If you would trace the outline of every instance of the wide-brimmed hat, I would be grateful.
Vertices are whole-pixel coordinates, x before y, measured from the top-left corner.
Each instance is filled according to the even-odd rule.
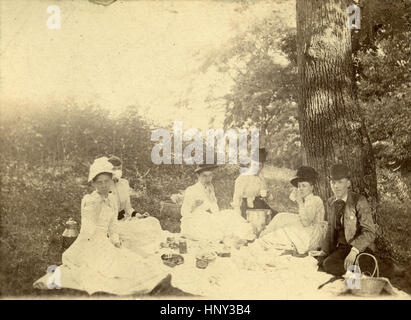
[[[108,173],[113,174],[113,166],[114,165],[109,162],[107,157],[100,157],[102,158],[95,159],[93,163],[90,167],[89,175],[88,178],[88,182],[90,182],[98,175],[102,173]]]
[[[290,182],[293,186],[298,187],[298,183],[301,182],[309,182],[313,184],[317,179],[318,178],[318,174],[315,170],[314,168],[307,166],[303,166],[297,169],[296,177],[291,180]]]
[[[343,164],[336,164],[331,167],[330,174],[329,178],[333,180],[339,180],[345,178],[349,179],[350,177],[350,175],[349,170],[347,166]]]
[[[214,164],[202,164],[198,165],[196,169],[193,171],[198,174],[205,171],[211,171],[217,168],[218,166]]]

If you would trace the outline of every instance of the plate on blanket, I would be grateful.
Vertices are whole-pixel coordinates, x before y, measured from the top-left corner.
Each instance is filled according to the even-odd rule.
[[[183,264],[184,263],[184,259],[181,255],[175,254],[164,254],[160,256],[164,264],[170,267],[174,267],[177,265]]]

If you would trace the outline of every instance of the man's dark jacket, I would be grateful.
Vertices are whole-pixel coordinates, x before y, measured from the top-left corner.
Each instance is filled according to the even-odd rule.
[[[344,212],[344,218],[343,222],[345,238],[348,244],[356,248],[362,253],[367,247],[374,251],[375,249],[374,243],[376,232],[376,227],[373,220],[371,207],[365,197],[359,194],[350,191],[349,190]],[[323,250],[327,253],[331,253],[336,249],[337,243],[336,216],[335,207],[333,204],[336,199],[334,196],[327,200],[328,210],[328,228],[326,240],[324,242]]]

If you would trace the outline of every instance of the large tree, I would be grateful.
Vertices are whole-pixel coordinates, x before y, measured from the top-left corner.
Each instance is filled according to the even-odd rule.
[[[327,177],[332,163],[343,162],[350,168],[354,190],[368,197],[374,207],[377,199],[376,177],[375,164],[370,140],[364,122],[357,97],[352,54],[351,30],[347,26],[347,9],[349,2],[345,0],[297,0],[297,61],[300,87],[298,101],[299,122],[302,144],[306,152],[308,164],[319,170],[321,178],[318,187],[320,195],[325,200],[331,193]]]

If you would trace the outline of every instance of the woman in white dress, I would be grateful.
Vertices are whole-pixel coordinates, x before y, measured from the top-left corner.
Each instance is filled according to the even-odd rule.
[[[122,240],[123,246],[140,254],[147,256],[156,252],[159,248],[161,242],[164,242],[169,234],[167,231],[162,230],[159,220],[154,217],[150,217],[148,213],[141,214],[136,212],[131,205],[130,196],[130,188],[129,183],[126,179],[122,178],[122,161],[117,156],[111,156],[108,160],[113,166],[113,184],[111,190],[116,200],[118,208],[118,222],[116,225],[116,231]]]
[[[184,194],[184,198],[181,210],[181,233],[188,238],[195,240],[205,240],[213,242],[220,242],[229,238],[235,238],[242,239],[246,241],[255,239],[255,235],[253,234],[251,225],[239,215],[234,214],[234,210],[228,210],[220,211],[218,206],[213,184],[212,185],[213,171],[217,166],[213,165],[204,164],[199,166],[195,171],[198,176],[198,182],[185,190]]]
[[[290,195],[290,199],[297,202],[298,206],[298,214],[290,213],[278,213],[260,235],[259,242],[264,244],[265,248],[277,244],[281,244],[285,246],[290,245],[300,254],[304,254],[311,250],[316,250],[320,248],[325,236],[327,227],[323,202],[320,197],[313,194],[313,190],[318,174],[312,167],[302,166],[297,171],[297,176],[291,180],[291,184],[295,187]]]
[[[168,276],[168,269],[162,264],[160,256],[145,258],[123,247],[120,236],[116,233],[115,228],[117,221],[118,210],[116,198],[110,191],[112,184],[112,164],[105,158],[96,159],[90,168],[89,180],[95,188],[94,192],[85,196],[81,203],[81,227],[79,236],[73,244],[63,253],[62,260],[63,264],[52,274],[48,274],[46,279],[37,280],[37,286],[41,288],[41,283],[47,283],[48,288],[62,287],[86,291],[90,294],[97,292],[104,292],[121,295],[149,293],[153,289]]]

